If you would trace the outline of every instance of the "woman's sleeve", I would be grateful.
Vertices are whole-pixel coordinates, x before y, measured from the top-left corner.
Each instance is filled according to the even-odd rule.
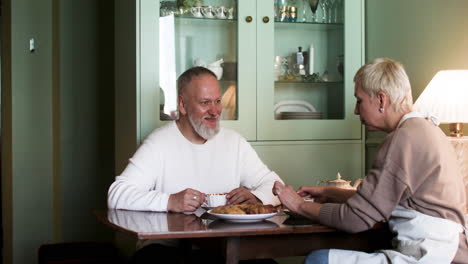
[[[388,220],[394,208],[404,199],[410,195],[410,189],[407,181],[408,177],[407,173],[404,169],[403,163],[408,160],[406,153],[394,143],[381,148],[371,169],[359,187],[355,195],[348,199],[346,203],[338,204],[325,204],[321,207],[319,218],[321,223],[339,229],[352,233],[359,232],[372,228],[376,223]],[[396,160],[389,157],[398,157]]]

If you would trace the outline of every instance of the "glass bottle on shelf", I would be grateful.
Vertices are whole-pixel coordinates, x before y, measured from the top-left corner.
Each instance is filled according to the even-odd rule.
[[[294,6],[289,6],[289,16],[288,14],[289,18],[288,21],[291,22],[297,22],[297,8]]]

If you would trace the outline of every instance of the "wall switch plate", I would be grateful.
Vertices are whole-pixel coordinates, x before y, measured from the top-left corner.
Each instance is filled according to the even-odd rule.
[[[34,38],[31,38],[29,41],[29,49],[31,53],[35,51],[35,42]]]

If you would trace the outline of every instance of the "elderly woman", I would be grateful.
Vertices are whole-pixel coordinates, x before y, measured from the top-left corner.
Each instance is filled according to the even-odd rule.
[[[451,263],[465,263],[468,259],[468,237],[464,228],[465,191],[455,153],[445,135],[438,127],[436,118],[416,112],[412,112],[412,97],[409,79],[402,65],[390,59],[381,58],[364,65],[354,76],[356,101],[355,112],[368,129],[384,131],[388,133],[378,152],[372,167],[356,191],[340,189],[333,187],[303,186],[298,191],[277,181],[272,190],[289,210],[338,229],[354,233],[370,229],[378,222],[387,221],[391,230],[395,235],[392,250],[381,250],[374,253],[332,249],[314,251],[307,256],[305,263]],[[316,203],[304,202],[306,196],[315,198]]]

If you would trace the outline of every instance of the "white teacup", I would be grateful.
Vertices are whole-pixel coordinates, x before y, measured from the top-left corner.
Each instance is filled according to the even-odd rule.
[[[214,16],[214,11],[212,6],[203,6],[201,10],[202,15],[207,18],[213,18]]]
[[[205,203],[202,205],[204,206],[212,208],[219,206],[226,205],[227,200],[226,198],[226,194],[207,194]]]
[[[234,19],[234,8],[232,7],[230,8],[228,8],[227,11],[227,15],[228,17],[226,18],[230,19]]]
[[[214,10],[215,16],[220,19],[225,19],[227,18],[226,14],[227,16],[227,9],[223,6],[218,6],[220,7],[215,7]]]
[[[193,16],[196,17],[203,17],[202,12],[202,8],[199,6],[195,6],[190,9],[190,10]]]

